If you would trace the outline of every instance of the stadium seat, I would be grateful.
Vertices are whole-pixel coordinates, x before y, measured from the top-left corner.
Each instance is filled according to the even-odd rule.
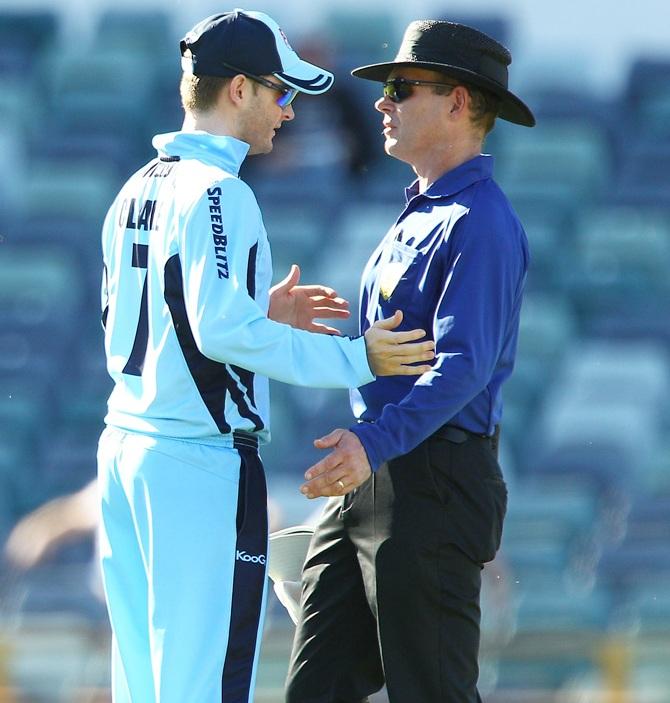
[[[339,7],[328,12],[324,26],[328,28],[329,37],[335,45],[336,53],[347,65],[347,73],[356,66],[366,63],[374,63],[380,61],[391,60],[402,35],[403,27],[399,25],[394,14],[388,9],[347,9]]]
[[[625,510],[628,503],[627,496],[636,489],[641,473],[635,462],[635,457],[630,454],[630,446],[624,452],[617,442],[611,442],[606,439],[595,441],[581,438],[571,441],[567,439],[548,448],[541,442],[535,444],[531,441],[527,441],[521,454],[523,468],[521,472],[526,480],[536,477],[544,481],[554,480],[557,487],[563,484],[582,486],[596,493],[604,504],[618,512]]]
[[[142,54],[147,58],[173,57],[178,64],[178,39],[175,32],[172,15],[163,9],[145,9],[141,8],[133,9],[113,8],[109,7],[103,10],[97,22],[94,32],[94,44],[105,52],[111,51],[129,56],[137,61]]]
[[[590,402],[594,403],[633,404],[660,412],[670,389],[670,357],[666,348],[661,343],[650,341],[607,342],[586,340],[578,347],[567,349],[564,355],[559,384],[570,387],[569,391],[577,404]]]
[[[504,538],[507,545],[513,544],[517,547],[538,541],[553,540],[558,544],[568,548],[577,537],[585,538],[596,528],[599,517],[598,512],[599,508],[593,492],[583,487],[567,484],[559,491],[555,483],[544,483],[537,480],[533,484],[530,480],[516,488],[508,497],[508,511],[505,519]]]
[[[652,207],[607,205],[590,209],[579,219],[576,230],[574,260],[570,284],[577,294],[639,299],[648,294],[650,287],[658,293],[670,293],[670,284],[667,273],[670,267],[670,210]]]
[[[17,121],[8,116],[6,123],[3,119],[3,112],[2,99],[0,98],[0,135],[0,150],[7,162],[12,164],[12,168],[3,170],[0,174],[0,197],[3,202],[3,210],[8,209],[19,202],[22,196],[22,184],[27,168],[27,158],[24,137]],[[0,94],[2,91],[2,86],[0,86]]]
[[[50,49],[54,48],[59,37],[61,16],[58,12],[44,9],[24,10],[5,8],[0,11],[0,43],[6,55],[12,54],[16,57],[15,70],[25,80],[27,67],[29,77],[35,67]],[[5,62],[2,66],[6,69],[12,66]],[[4,75],[8,74],[3,70]]]
[[[666,211],[670,206],[670,174],[667,169],[667,164],[670,157],[670,140],[659,142],[657,135],[642,134],[634,142],[628,144],[614,183],[612,198],[615,202],[646,208],[663,207]]]
[[[648,341],[664,344],[667,349],[670,344],[670,317],[665,312],[663,306],[654,304],[657,295],[641,295],[636,301],[628,299],[620,302],[609,300],[601,301],[601,305],[594,305],[584,301],[579,301],[579,308],[589,310],[582,323],[585,334],[594,339],[621,341]]]
[[[4,363],[0,365],[0,382],[2,390],[0,397],[0,424],[5,431],[18,437],[31,438],[40,427],[43,431],[52,430],[55,416],[52,389],[37,380],[33,373],[19,374],[13,370],[9,373],[1,367],[6,365]],[[2,337],[0,333],[0,348],[3,348]]]
[[[277,202],[268,197],[268,192],[261,188],[259,198],[273,255],[275,283],[284,278],[288,273],[290,264],[295,263],[299,264],[304,275],[300,282],[307,282],[307,278],[314,269],[314,263],[323,256],[324,243],[333,237],[333,224],[335,213],[325,205],[321,213],[305,209],[299,202]]]
[[[521,313],[517,356],[514,372],[503,388],[503,397],[505,406],[503,423],[505,435],[511,434],[517,450],[526,442],[528,428],[532,423],[532,418],[539,401],[547,391],[563,352],[576,338],[576,320],[568,300],[552,295],[547,292],[531,291],[526,294]]]
[[[40,496],[36,490],[37,470],[41,448],[41,443],[37,431],[39,424],[35,423],[32,427],[0,426],[0,543],[21,516],[39,504]]]
[[[57,162],[44,160],[34,164],[26,181],[23,202],[24,211],[33,215],[44,215],[52,217],[55,222],[60,216],[71,217],[84,217],[97,218],[101,225],[117,191],[118,183],[112,172],[100,164],[83,164],[67,166],[67,161]]]
[[[670,546],[666,539],[661,543],[655,541],[626,540],[619,545],[609,548],[604,551],[598,566],[598,578],[602,584],[622,594],[628,594],[643,587],[652,587],[656,584],[667,583],[670,579]]]
[[[628,521],[626,540],[631,541],[665,543],[670,537],[670,493],[653,494],[649,493],[638,496],[631,506]]]
[[[109,173],[119,187],[141,165],[137,158],[138,141],[135,137],[129,138],[127,134],[113,131],[102,133],[91,131],[76,131],[59,120],[52,131],[47,135],[36,135],[30,145],[31,152],[40,160],[52,162],[56,166],[72,165],[76,168],[100,168]]]
[[[154,63],[142,64],[142,70],[138,70],[138,58],[136,54],[112,48],[96,47],[95,51],[66,52],[44,69],[48,72],[49,92],[53,99],[73,94],[83,94],[104,100],[106,96],[122,101],[125,95],[135,100],[137,108],[141,109],[147,100],[152,78],[156,69]]]
[[[76,136],[80,139],[112,135],[127,148],[125,159],[133,171],[156,154],[146,132],[153,132],[145,122],[143,108],[129,91],[118,97],[111,94],[97,95],[84,92],[72,92],[55,98],[49,107],[54,111],[53,123],[55,132],[60,135]],[[98,163],[103,169],[109,168],[98,159]],[[38,141],[39,135],[31,140]]]
[[[540,194],[542,190],[552,189],[567,207],[598,197],[606,182],[611,165],[610,144],[601,131],[589,121],[565,120],[546,120],[532,130],[505,130],[504,140],[500,143],[499,156],[496,162],[497,177],[504,189],[509,189],[512,200],[517,184],[528,189],[535,188]]]
[[[643,117],[642,122],[644,125],[644,115],[652,116],[650,108],[660,98],[670,97],[670,61],[666,58],[662,57],[640,56],[631,62],[628,78],[623,93],[623,99],[627,105],[634,109],[638,118]]]
[[[646,636],[652,634],[670,636],[670,579],[665,578],[651,583],[642,584],[638,587],[632,586],[628,595],[627,602],[630,609],[630,626],[641,635]]]
[[[569,301],[546,294],[529,292],[525,297],[521,313],[520,322],[518,356],[542,360],[548,373],[555,373],[555,364],[570,347],[577,334],[576,321]]]
[[[571,246],[573,224],[564,207],[553,208],[551,201],[544,202],[535,198],[527,199],[517,195],[512,203],[521,221],[527,236],[531,255],[531,260],[525,289],[530,293],[537,292],[548,294],[561,291],[564,289],[565,271],[572,265]]]
[[[16,246],[4,247],[0,259],[0,321],[7,330],[18,328],[26,330],[42,326],[60,328],[62,336],[66,334],[82,303],[81,279],[75,258],[55,241],[48,246]]]
[[[541,651],[525,657],[502,657],[498,664],[496,692],[487,696],[486,700],[492,703],[549,703],[556,700],[556,692],[572,679],[591,670],[593,666],[590,659],[582,655],[569,653],[569,639],[572,634],[565,634],[567,652],[561,657],[543,655]]]
[[[68,387],[60,386],[56,390],[54,403],[56,407],[61,427],[75,427],[80,424],[85,427],[92,425],[98,428],[107,411],[107,400],[113,387],[113,382],[107,371],[101,328],[98,337],[86,334],[82,337],[79,352],[75,357],[76,376]],[[95,428],[92,433],[97,433]]]
[[[50,444],[48,451],[44,452],[39,469],[39,493],[44,501],[56,496],[78,490],[96,476],[96,457],[98,440],[103,428],[103,412],[96,417],[88,418],[78,418],[71,422],[61,421],[57,435]]]
[[[612,602],[611,596],[608,591],[599,589],[586,590],[568,589],[562,583],[553,589],[545,588],[540,592],[536,590],[526,590],[520,601],[517,616],[517,633],[563,633],[571,637],[579,636],[579,632],[596,632],[605,630],[608,626]]]
[[[181,73],[179,63],[174,60],[161,62],[152,81],[150,101],[145,114],[145,133],[150,135],[175,131],[181,128],[184,116],[178,89]]]

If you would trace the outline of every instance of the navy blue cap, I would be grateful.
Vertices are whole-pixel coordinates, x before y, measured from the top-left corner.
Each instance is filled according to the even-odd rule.
[[[274,75],[290,86],[302,92],[316,94],[326,92],[332,85],[335,79],[331,73],[299,58],[290,45],[284,33],[274,20],[264,13],[237,9],[225,13],[213,15],[199,22],[180,42],[183,70],[198,76],[231,77],[241,72],[259,76]]]

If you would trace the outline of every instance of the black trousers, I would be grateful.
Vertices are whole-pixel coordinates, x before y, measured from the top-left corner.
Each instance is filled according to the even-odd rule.
[[[479,601],[482,565],[494,557],[500,543],[507,493],[496,455],[497,442],[446,426],[411,452],[384,465],[356,491],[344,497],[329,500],[311,543],[303,573],[302,610],[294,641],[286,688],[286,703],[360,703],[386,683],[390,703],[475,703],[481,701],[477,690],[480,619]]]

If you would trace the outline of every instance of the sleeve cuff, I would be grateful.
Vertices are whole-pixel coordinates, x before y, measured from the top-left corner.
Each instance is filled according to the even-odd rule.
[[[377,448],[383,443],[382,433],[374,423],[363,423],[359,423],[349,428],[352,433],[356,434],[362,445],[365,451],[372,471],[376,472],[386,458]]]
[[[357,386],[365,385],[375,380],[375,376],[371,370],[369,365],[365,340],[363,336],[350,338],[340,338],[353,344],[357,352],[352,358],[352,363],[354,366],[356,373],[359,377],[360,381]]]

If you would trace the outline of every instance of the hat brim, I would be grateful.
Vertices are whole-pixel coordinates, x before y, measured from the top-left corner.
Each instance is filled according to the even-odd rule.
[[[314,529],[308,526],[294,526],[271,533],[269,539],[268,574],[273,582],[292,581],[300,581],[302,569]]]
[[[288,85],[302,92],[310,94],[320,94],[326,92],[334,84],[334,78],[333,74],[315,65],[301,59],[299,59],[281,72],[276,72],[272,74],[279,78]]]
[[[529,107],[510,91],[503,88],[497,83],[469,70],[457,66],[432,62],[408,61],[406,62],[389,62],[367,65],[352,70],[351,74],[355,77],[378,82],[385,82],[393,69],[402,66],[423,68],[440,72],[473,85],[490,91],[502,100],[498,117],[507,121],[524,126],[533,127],[536,123],[535,117]]]

